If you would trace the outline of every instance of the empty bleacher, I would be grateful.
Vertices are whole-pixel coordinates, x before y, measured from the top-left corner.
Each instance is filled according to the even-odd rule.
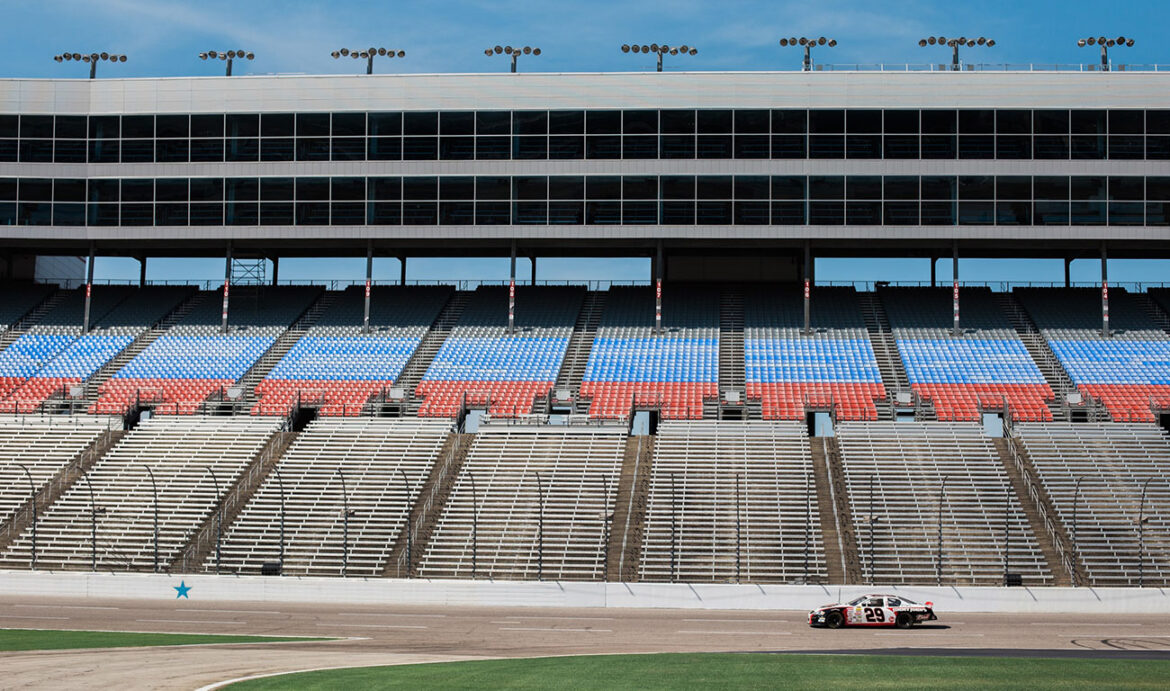
[[[821,541],[812,463],[805,426],[792,422],[703,422],[665,422],[657,428],[639,574],[640,580],[702,582],[742,581],[791,583],[824,582],[827,574]]]
[[[584,373],[580,395],[591,400],[589,415],[595,418],[624,419],[634,407],[659,408],[664,419],[699,419],[703,417],[703,401],[718,398],[719,324],[720,295],[717,289],[673,285],[663,290],[662,332],[655,333],[655,289],[651,287],[611,287]]]
[[[55,286],[47,284],[16,282],[0,284],[0,333],[14,326],[31,311],[43,302],[54,292]]]
[[[806,407],[831,407],[841,420],[873,420],[878,418],[874,401],[884,399],[886,394],[873,348],[869,340],[855,291],[851,288],[813,287],[810,314],[810,333],[803,332],[803,290],[794,285],[750,289],[745,294],[744,307],[746,394],[749,399],[760,399],[763,419],[805,420]]]
[[[96,509],[97,563],[98,570],[152,570],[154,498],[148,466],[153,473],[158,489],[159,568],[165,568],[230,489],[245,468],[280,425],[272,418],[165,417],[149,419],[128,433],[93,469],[39,517],[37,528],[38,564],[49,569],[90,569],[93,544],[91,522]],[[0,566],[11,568],[28,564],[32,536],[26,530],[0,557]],[[218,481],[218,496],[212,471]]]
[[[1170,586],[1170,436],[1156,425],[1107,423],[1018,424],[1016,431],[1038,480],[1046,492],[1071,543],[1072,551],[1093,586],[1138,586],[1140,561],[1144,585]],[[1145,518],[1143,541],[1139,542],[1138,516]],[[1141,505],[1142,486],[1149,481],[1144,512]]]
[[[285,413],[299,402],[312,405],[323,415],[358,415],[371,395],[393,384],[453,291],[448,286],[372,287],[370,299],[370,332],[363,333],[364,307],[364,286],[353,286],[342,293],[337,300],[261,381],[255,390],[260,399],[252,413],[275,415]]]
[[[235,288],[230,295],[232,300],[227,332],[221,332],[222,292],[213,299],[207,295],[168,332],[155,340],[101,386],[99,399],[91,408],[92,413],[119,414],[137,402],[152,405],[157,412],[191,414],[213,393],[233,385],[274,344],[281,333],[319,297],[321,288],[313,286]]]
[[[1040,329],[1049,346],[1080,391],[1103,403],[1114,421],[1154,422],[1151,404],[1170,408],[1170,337],[1154,320],[1135,296],[1116,286],[1109,293],[1110,337],[1102,336],[1102,310],[1101,291],[1090,288],[1040,289],[1016,289],[1014,293]]]
[[[836,431],[862,571],[865,580],[876,585],[926,584],[940,580],[943,585],[1002,585],[1004,573],[1020,573],[1027,585],[1051,584],[1053,579],[994,445],[978,424],[953,422],[858,422],[840,424]],[[939,580],[939,525],[941,516],[941,576]],[[1010,541],[1008,559],[1005,563],[1005,538]]]
[[[422,417],[456,417],[465,401],[470,407],[485,408],[494,416],[510,416],[530,414],[535,397],[548,395],[558,375],[585,292],[584,287],[517,287],[515,298],[515,333],[507,334],[508,286],[480,286],[464,309],[456,325],[435,355],[414,393],[425,400],[417,412]]]
[[[451,427],[448,421],[362,419],[318,419],[302,431],[224,535],[221,556],[221,571],[258,574],[262,563],[280,561],[282,493],[284,505],[284,574],[289,575],[341,576],[344,561],[347,575],[378,577]],[[342,513],[347,501],[351,514],[348,523],[348,545],[344,544],[344,520]],[[203,564],[205,572],[215,569],[214,554]],[[347,497],[343,498],[343,479]]]
[[[953,334],[953,295],[949,288],[899,288],[882,288],[879,293],[893,330],[899,352],[913,390],[924,399],[932,401],[938,420],[976,421],[983,411],[1002,411],[1005,403],[1016,421],[1042,421],[1053,419],[1048,404],[1055,396],[1009,321],[996,304],[990,291],[985,288],[963,288],[960,294],[960,335]]]
[[[624,428],[535,427],[487,425],[476,435],[418,569],[419,576],[468,578],[574,580],[598,580],[604,578],[606,517],[613,514],[626,436]],[[543,514],[543,553],[540,527]]]

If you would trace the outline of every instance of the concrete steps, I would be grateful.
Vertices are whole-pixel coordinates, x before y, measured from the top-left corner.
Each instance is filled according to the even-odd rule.
[[[911,388],[884,308],[876,292],[858,294],[866,329],[878,363],[882,381],[891,400],[897,392],[910,392]],[[879,408],[879,413],[886,409],[892,420],[892,409]]]
[[[744,405],[746,398],[746,378],[744,357],[744,296],[741,288],[728,287],[720,294],[719,371],[719,396],[717,414],[720,419],[747,419],[750,411]],[[726,401],[727,392],[736,392],[739,396],[739,403],[731,404]],[[707,416],[707,401],[704,405],[704,418]]]
[[[1017,497],[1028,521],[1030,527],[1054,580],[1053,585],[1060,587],[1073,586],[1071,576],[1064,567],[1052,536],[1045,527],[1042,512],[1036,500],[1030,493],[1021,468],[1013,459],[1010,440],[1003,438],[997,438],[992,440]],[[1009,556],[1008,573],[1011,566]]]
[[[817,508],[825,554],[829,583],[834,585],[863,583],[862,572],[848,499],[846,494],[844,477],[835,441],[832,437],[811,437],[810,444],[817,498]]]
[[[651,476],[654,436],[631,436],[627,440],[615,501],[615,505],[606,557],[607,569],[606,580],[614,582],[633,582],[638,580],[638,570],[641,554]]]
[[[469,291],[455,291],[451,296],[407,362],[394,384],[394,388],[402,388],[407,398],[406,412],[411,415],[416,414],[421,404],[421,400],[415,400],[415,390],[438,352],[459,320],[473,293]],[[367,409],[374,413],[379,403],[372,401]]]
[[[588,291],[584,299],[579,314],[554,386],[554,391],[568,390],[574,402],[578,399],[581,384],[596,335],[601,316],[604,310],[608,296],[608,291]],[[534,409],[536,413],[548,413],[544,403],[539,401]]]
[[[1067,421],[1070,414],[1065,404],[1066,395],[1076,392],[1076,387],[1027,312],[1010,292],[993,293],[996,302],[1015,330],[1033,361],[1040,370],[1057,399],[1047,404],[1055,421]]]

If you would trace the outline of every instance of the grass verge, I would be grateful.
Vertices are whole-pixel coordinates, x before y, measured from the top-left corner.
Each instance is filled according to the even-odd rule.
[[[0,651],[57,650],[67,649],[216,644],[233,643],[256,643],[297,640],[332,640],[323,638],[303,638],[227,635],[147,633],[24,629],[0,629]]]

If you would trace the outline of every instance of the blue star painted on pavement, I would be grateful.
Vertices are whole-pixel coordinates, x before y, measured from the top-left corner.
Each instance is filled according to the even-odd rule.
[[[192,587],[185,585],[185,581],[181,581],[180,586],[172,586],[177,592],[176,599],[183,598],[189,599],[188,592]]]

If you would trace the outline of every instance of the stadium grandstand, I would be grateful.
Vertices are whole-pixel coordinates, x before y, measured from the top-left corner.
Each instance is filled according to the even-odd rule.
[[[1170,258],[1170,95],[1163,72],[936,70],[317,76],[0,81],[0,568],[390,578],[911,585],[1170,586],[1170,287],[1110,283],[1108,259]],[[818,258],[930,260],[932,281],[829,284],[816,279]],[[641,258],[650,270],[633,282],[537,282],[541,257]],[[411,257],[493,257],[511,260],[507,281],[407,281]],[[1065,261],[1064,284],[965,282],[959,259]],[[367,272],[327,283],[280,281],[280,258],[365,258]],[[209,257],[225,263],[223,284],[146,280],[148,261],[164,257]],[[95,257],[134,257],[143,265],[140,282],[94,281]],[[37,281],[36,262],[82,256],[85,274]],[[400,259],[399,285],[373,281],[374,257]],[[1101,264],[1100,282],[1073,285],[1070,262]],[[516,277],[517,258],[532,261],[532,280]],[[936,265],[952,262],[946,285],[933,278]]]

